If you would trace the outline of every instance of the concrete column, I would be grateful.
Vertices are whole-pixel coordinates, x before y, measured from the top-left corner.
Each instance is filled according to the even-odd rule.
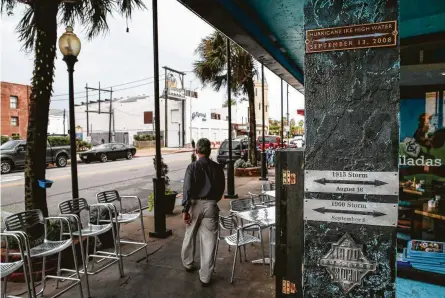
[[[399,8],[398,0],[371,0],[327,1],[304,0],[306,43],[305,67],[306,131],[304,215],[305,219],[304,292],[304,297],[395,297],[396,255],[396,233],[398,190],[398,147],[399,73],[400,61],[397,37]],[[307,31],[330,27],[334,30]]]

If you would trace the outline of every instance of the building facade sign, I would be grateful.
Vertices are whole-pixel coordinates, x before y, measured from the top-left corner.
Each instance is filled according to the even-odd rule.
[[[202,118],[202,121],[206,121],[206,113],[195,112],[193,114],[192,112],[192,117],[191,117],[193,121],[196,118]]]
[[[185,99],[185,89],[172,88],[168,88],[167,93],[169,98],[170,97],[174,97],[178,98]]]

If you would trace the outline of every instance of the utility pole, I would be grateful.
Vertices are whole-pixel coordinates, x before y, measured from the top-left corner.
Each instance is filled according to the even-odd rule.
[[[63,114],[63,135],[65,135],[66,128],[65,124],[66,118],[66,109],[64,109]]]
[[[287,143],[289,147],[289,135],[291,130],[290,127],[289,110],[289,86],[287,83],[287,126],[289,130],[287,133]]]
[[[112,100],[113,100],[112,96],[113,92],[111,87],[110,89],[110,97],[109,114],[109,143],[113,142],[112,141],[112,110]]]
[[[89,107],[88,90],[88,85],[87,83],[85,88],[86,90],[86,112],[87,116],[86,114],[87,131],[87,136],[91,135],[90,134],[89,121]]]
[[[100,113],[109,114],[109,133],[108,140],[110,144],[112,140],[112,129],[111,131],[112,123],[112,115],[114,112],[112,108],[112,104],[113,92],[112,88],[108,89],[101,89],[100,85],[100,81],[98,84],[98,88],[96,88],[88,87],[88,84],[86,84],[86,103],[87,125],[87,136],[90,136],[92,132],[92,127],[90,127],[89,118],[89,114],[91,113],[102,114]],[[98,91],[98,110],[90,110],[89,107],[89,99],[88,95],[89,95],[88,91]],[[108,112],[104,111],[101,110],[101,94],[102,92],[106,92],[109,94],[110,98],[110,105],[109,110]]]

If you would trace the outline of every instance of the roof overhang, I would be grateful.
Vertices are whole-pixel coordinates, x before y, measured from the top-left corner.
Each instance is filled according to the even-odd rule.
[[[304,35],[304,0],[273,0],[268,1],[248,0],[177,0],[208,23],[223,33],[246,50],[256,59],[262,63],[269,69],[296,89],[303,93],[304,75],[303,71],[305,50]],[[402,54],[406,46],[433,42],[440,43],[445,40],[445,0],[416,0],[400,0],[400,11],[399,26]],[[438,48],[443,51],[442,45]]]
[[[212,26],[220,31],[251,54],[257,60],[293,87],[301,92],[304,92],[303,81],[303,71],[276,43],[273,36],[255,15],[244,7],[240,9],[242,4],[234,1],[212,0],[177,0]]]

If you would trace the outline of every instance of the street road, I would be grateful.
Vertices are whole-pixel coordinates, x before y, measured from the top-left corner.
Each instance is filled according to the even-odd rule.
[[[80,197],[84,198],[90,203],[96,203],[96,193],[107,190],[117,190],[123,195],[137,195],[142,201],[143,206],[147,206],[148,198],[153,188],[153,183],[152,178],[156,177],[153,163],[153,157],[136,157],[131,160],[110,161],[105,163],[78,164],[79,193]],[[58,214],[58,204],[71,198],[71,170],[69,165],[65,168],[51,168],[47,169],[47,179],[54,181],[52,187],[47,190],[47,202],[50,215],[54,215]],[[18,212],[24,210],[24,174],[22,170],[21,172],[15,172],[5,175],[1,175],[1,204],[2,210],[10,212]],[[184,177],[186,167],[191,162],[190,158],[191,152],[184,153],[164,155],[164,161],[169,167],[170,171],[168,175],[171,180],[171,189],[182,193],[182,181]],[[133,210],[137,205],[134,203],[123,207],[128,210]],[[178,199],[176,204],[180,204],[180,199]]]

